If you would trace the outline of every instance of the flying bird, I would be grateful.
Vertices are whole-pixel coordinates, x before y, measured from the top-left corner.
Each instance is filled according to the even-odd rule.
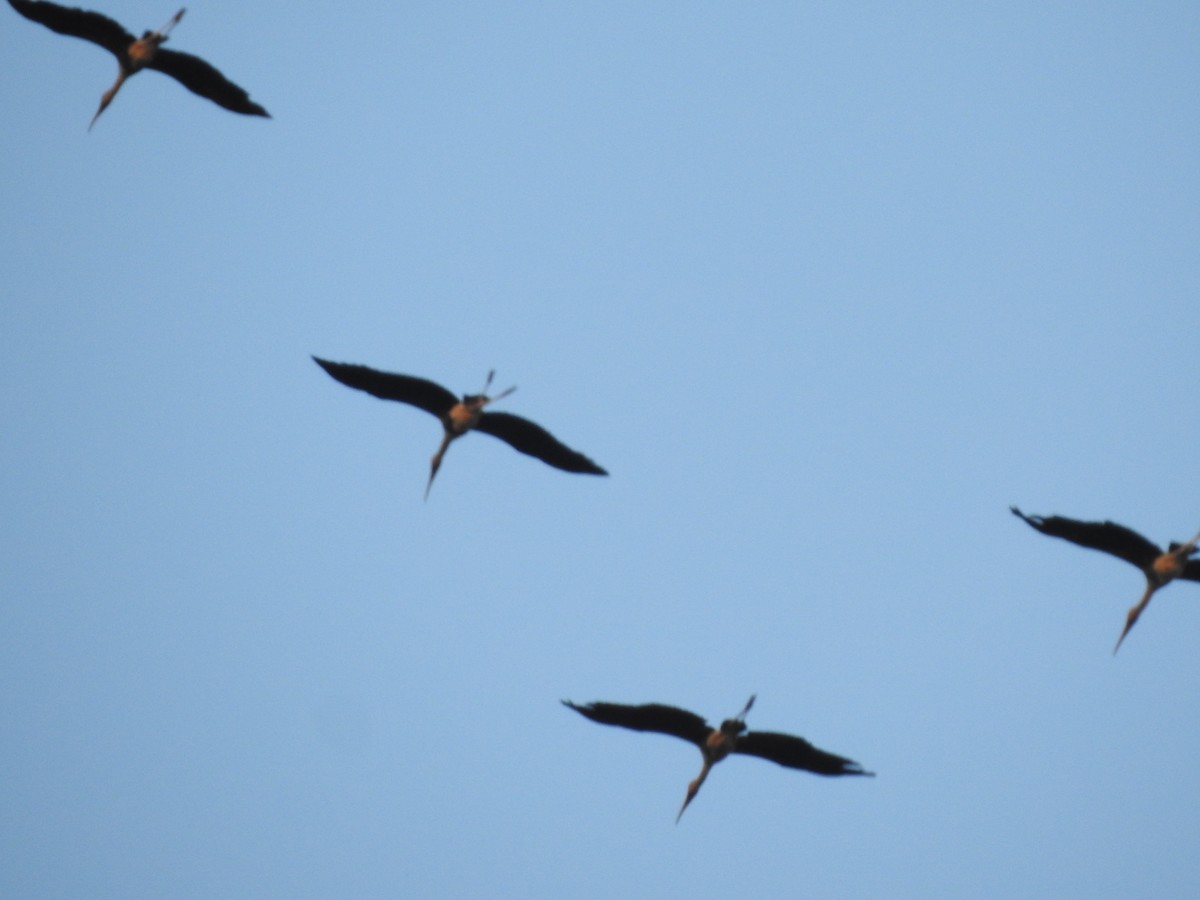
[[[567,447],[538,425],[526,419],[506,413],[485,411],[486,406],[511,394],[517,388],[511,387],[492,397],[486,395],[495,373],[490,371],[481,394],[463,396],[461,401],[447,389],[429,380],[411,376],[384,372],[363,366],[331,362],[313,356],[314,361],[338,382],[380,398],[405,403],[419,408],[435,416],[441,421],[444,431],[442,442],[433,457],[425,494],[426,499],[449,444],[472,429],[500,438],[518,451],[537,458],[551,466],[568,472],[601,475],[609,474],[582,454]]]
[[[119,67],[118,79],[102,97],[88,130],[111,102],[125,81],[144,68],[154,69],[172,77],[196,94],[207,98],[227,109],[242,114],[270,117],[263,107],[251,101],[246,91],[229,81],[215,68],[204,60],[190,54],[161,49],[170,31],[184,15],[186,9],[180,9],[159,31],[145,31],[141,38],[135,38],[118,23],[100,13],[34,0],[9,0],[10,5],[20,14],[58,33],[88,40],[108,50],[116,56]]]
[[[1110,554],[1131,563],[1142,571],[1146,579],[1146,587],[1141,599],[1128,611],[1126,623],[1113,651],[1114,655],[1156,591],[1177,578],[1200,582],[1200,559],[1189,559],[1199,552],[1200,533],[1184,544],[1171,542],[1165,552],[1139,533],[1110,521],[1088,522],[1057,516],[1027,516],[1013,505],[1011,512],[1043,534],[1064,539],[1076,544]]]
[[[703,765],[698,777],[689,784],[685,798],[677,816],[676,823],[698,792],[712,767],[732,753],[756,756],[789,768],[800,769],[827,776],[855,775],[874,776],[854,761],[819,749],[800,737],[774,732],[748,731],[744,719],[756,699],[753,694],[738,716],[724,721],[715,729],[697,714],[672,706],[660,704],[627,705],[603,702],[578,705],[563,699],[564,705],[597,723],[675,736],[696,745],[703,756]]]

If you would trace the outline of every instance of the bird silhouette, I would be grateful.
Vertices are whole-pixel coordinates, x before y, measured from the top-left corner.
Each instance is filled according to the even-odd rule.
[[[732,753],[756,756],[789,768],[799,769],[827,776],[857,775],[874,776],[854,761],[819,749],[800,737],[774,732],[748,731],[744,719],[756,699],[753,694],[743,709],[735,718],[725,720],[715,729],[697,714],[672,706],[660,704],[627,705],[603,702],[579,705],[563,699],[562,704],[595,722],[640,731],[662,733],[682,739],[697,746],[704,758],[700,774],[689,784],[685,798],[676,819],[677,823],[707,777],[711,768]]]
[[[1140,600],[1128,611],[1126,622],[1113,651],[1115,655],[1125,637],[1148,605],[1155,592],[1173,580],[1180,579],[1200,582],[1200,560],[1189,558],[1196,554],[1200,533],[1184,544],[1170,543],[1165,551],[1140,534],[1124,526],[1108,521],[1081,521],[1058,516],[1045,517],[1025,514],[1013,505],[1010,511],[1041,533],[1115,556],[1139,568],[1146,578],[1146,587]]]
[[[172,77],[194,93],[207,98],[227,109],[242,114],[270,117],[263,107],[251,101],[246,91],[229,81],[214,67],[201,58],[185,53],[162,49],[170,31],[184,15],[186,9],[180,9],[160,30],[144,32],[141,38],[136,38],[115,21],[100,13],[34,0],[9,0],[10,5],[21,15],[58,33],[87,40],[108,50],[116,56],[119,67],[117,80],[101,99],[99,107],[89,125],[89,130],[111,102],[127,79],[144,68],[154,69]]]
[[[409,404],[436,416],[443,425],[443,439],[433,458],[425,493],[426,499],[450,443],[473,429],[499,438],[520,452],[535,457],[556,468],[573,473],[604,475],[608,473],[582,454],[567,447],[540,426],[526,419],[507,413],[483,411],[487,405],[512,393],[517,388],[511,387],[493,397],[486,396],[495,372],[489,372],[483,391],[475,395],[464,395],[461,400],[446,388],[426,379],[381,371],[358,365],[331,362],[314,356],[313,360],[338,382],[380,398]]]

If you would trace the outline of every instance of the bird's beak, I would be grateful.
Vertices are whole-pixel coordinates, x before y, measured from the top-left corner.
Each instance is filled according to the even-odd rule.
[[[427,501],[433,482],[441,463],[441,457],[439,456],[431,461],[431,469],[425,493],[423,498]]]
[[[1114,647],[1113,655],[1116,655],[1123,641],[1134,625],[1140,616],[1140,608],[1136,607],[1128,612],[1127,621]]]
[[[676,825],[679,822],[684,812],[692,800],[698,792],[699,785],[694,782],[689,785],[688,792],[676,818]]]

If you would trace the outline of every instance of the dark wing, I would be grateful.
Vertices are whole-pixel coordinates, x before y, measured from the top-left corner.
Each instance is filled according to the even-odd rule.
[[[533,456],[554,467],[570,472],[600,475],[609,474],[582,454],[567,447],[538,425],[521,417],[505,413],[483,413],[474,430],[492,435],[504,441],[518,451]]]
[[[1182,573],[1179,578],[1193,581],[1200,582],[1200,559],[1191,559],[1186,564]]]
[[[378,398],[397,401],[415,406],[440,418],[458,402],[458,398],[445,388],[431,381],[410,376],[383,372],[359,365],[336,363],[313,357],[314,361],[336,380],[350,387],[364,391]]]
[[[827,776],[852,775],[874,776],[871,772],[864,771],[858,763],[843,757],[818,749],[802,738],[781,733],[753,731],[738,737],[733,753],[752,755],[772,761],[782,766],[804,770]]]
[[[194,93],[209,99],[228,110],[243,114],[270,117],[263,107],[251,101],[247,92],[227,79],[214,67],[202,59],[190,54],[160,48],[147,67],[168,74]]]
[[[1133,530],[1109,521],[1099,522],[1087,522],[1056,516],[1047,517],[1027,516],[1015,507],[1011,507],[1012,512],[1041,533],[1067,540],[1078,545],[1101,551],[1122,559],[1145,571],[1163,551],[1147,539]]]
[[[597,723],[617,726],[639,731],[655,732],[675,736],[701,747],[713,729],[698,715],[676,707],[660,704],[626,705],[602,702],[580,705],[564,700],[563,704]]]
[[[99,13],[76,8],[66,7],[51,3],[32,0],[9,0],[10,5],[19,13],[26,18],[39,23],[58,33],[83,39],[103,47],[119,57],[136,40],[119,23]]]

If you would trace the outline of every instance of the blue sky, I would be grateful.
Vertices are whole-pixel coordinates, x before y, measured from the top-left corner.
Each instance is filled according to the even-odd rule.
[[[229,114],[154,72],[137,75],[88,134],[87,124],[116,67],[106,52],[6,13],[0,36],[1,135],[0,505],[1,894],[28,897],[719,897],[1192,897],[1200,877],[1196,712],[1200,594],[1186,583],[1159,594],[1115,659],[1110,652],[1142,577],[1122,562],[1034,534],[1007,510],[1119,520],[1161,543],[1200,529],[1195,456],[1200,204],[1197,158],[1199,10],[1192,4],[386,4],[274,6],[211,2],[191,5],[170,46],[206,57],[274,114],[270,122]],[[534,419],[611,471],[609,480],[565,475],[479,434],[454,444],[427,503],[421,497],[439,426],[424,413],[347,390],[319,371],[309,354],[429,377],[458,392],[519,384],[501,408]],[[671,702],[720,721],[757,692],[750,727],[793,732],[878,772],[877,779],[822,779],[742,757],[720,764],[678,826],[671,824],[700,755],[679,741],[592,725],[557,701]],[[175,8],[114,0],[102,8],[132,31],[159,26]]]

